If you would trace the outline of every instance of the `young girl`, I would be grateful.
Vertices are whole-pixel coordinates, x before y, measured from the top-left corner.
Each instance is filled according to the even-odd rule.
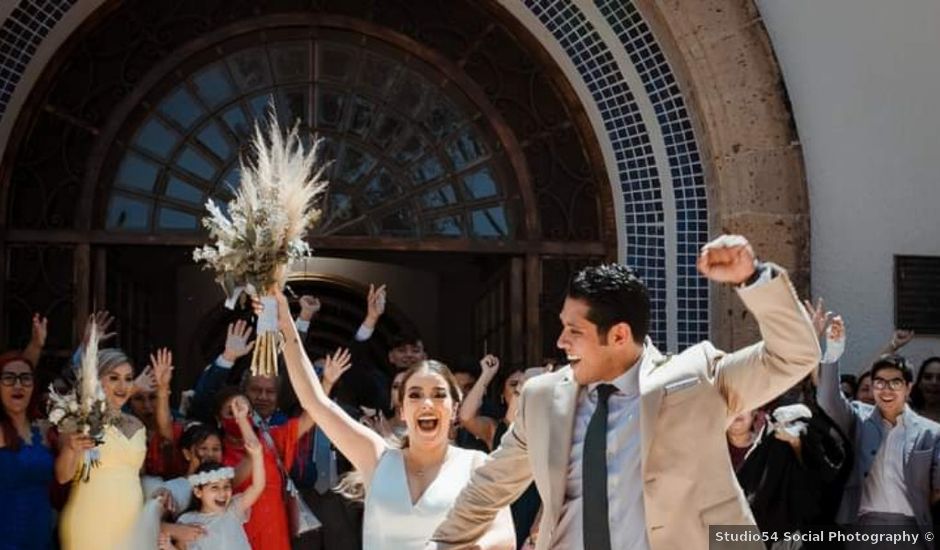
[[[219,462],[202,462],[194,474],[188,478],[192,486],[195,500],[199,503],[199,512],[187,512],[178,519],[178,523],[204,526],[206,530],[205,536],[188,545],[189,550],[252,550],[242,525],[248,520],[251,506],[258,500],[265,486],[265,472],[261,446],[248,419],[249,407],[247,400],[240,396],[232,400],[231,411],[241,431],[246,451],[250,457],[252,470],[252,484],[246,491],[238,495],[232,496],[232,481],[235,473],[232,468],[224,467]]]

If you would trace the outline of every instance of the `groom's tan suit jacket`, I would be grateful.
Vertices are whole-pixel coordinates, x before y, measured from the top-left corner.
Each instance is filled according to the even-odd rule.
[[[662,356],[648,340],[640,371],[641,475],[647,534],[651,550],[708,549],[708,525],[754,525],[754,520],[732,469],[725,433],[731,417],[770,401],[810,373],[818,364],[820,352],[816,334],[785,273],[776,267],[777,277],[737,292],[758,323],[764,341],[732,353],[722,352],[706,341],[673,356]],[[529,380],[523,389],[517,419],[503,438],[501,444],[477,471],[432,539],[444,548],[467,548],[484,533],[498,510],[514,501],[534,479],[544,505],[536,549],[550,549],[563,506],[576,405],[581,387],[574,381],[571,370],[567,368]]]

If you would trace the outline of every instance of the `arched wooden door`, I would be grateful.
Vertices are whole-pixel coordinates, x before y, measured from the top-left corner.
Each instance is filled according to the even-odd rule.
[[[514,362],[533,362],[552,347],[555,318],[561,291],[573,267],[611,255],[614,245],[609,189],[587,133],[582,131],[570,94],[539,65],[543,60],[480,12],[481,28],[464,21],[437,22],[458,35],[475,32],[457,48],[443,32],[416,32],[382,20],[384,12],[360,19],[329,11],[233,15],[236,21],[207,20],[200,30],[176,29],[167,36],[129,37],[120,28],[121,6],[113,5],[111,14],[88,29],[89,37],[110,47],[111,58],[77,47],[56,68],[58,74],[32,108],[32,123],[9,176],[3,261],[10,276],[3,288],[7,342],[21,340],[23,320],[33,309],[55,314],[53,344],[63,349],[86,313],[100,303],[117,304],[126,325],[140,328],[140,346],[160,332],[151,323],[134,321],[154,294],[154,282],[137,284],[148,272],[127,267],[147,258],[163,266],[183,264],[185,251],[205,240],[198,221],[206,198],[227,199],[237,181],[237,160],[253,121],[271,104],[286,124],[297,120],[308,139],[321,138],[331,183],[323,222],[310,238],[316,250],[348,257],[403,253],[425,253],[427,263],[441,257],[496,258],[476,286],[473,339],[499,346]],[[95,105],[93,135],[64,106],[64,94],[80,91],[67,84],[71,71],[95,66],[81,111]],[[149,55],[147,39],[162,40],[167,53],[146,67],[139,63]],[[103,102],[99,90],[110,86],[117,100]]]

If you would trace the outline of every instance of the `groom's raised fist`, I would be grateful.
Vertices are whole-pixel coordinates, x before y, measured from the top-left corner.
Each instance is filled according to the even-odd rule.
[[[756,258],[753,250],[746,238],[740,235],[722,235],[708,243],[702,248],[696,265],[700,273],[710,280],[721,283],[740,284],[746,282],[754,274],[757,264]]]

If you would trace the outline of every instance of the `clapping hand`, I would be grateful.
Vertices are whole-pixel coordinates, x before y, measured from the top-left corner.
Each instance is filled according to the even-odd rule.
[[[745,237],[738,235],[723,235],[706,244],[702,249],[697,262],[697,267],[700,273],[710,280],[721,283],[741,284],[747,281],[755,271],[756,259],[753,249]]]
[[[239,320],[228,325],[225,347],[222,355],[225,360],[233,363],[240,358],[251,352],[255,344],[254,341],[248,342],[253,330],[251,326],[244,320]]]

